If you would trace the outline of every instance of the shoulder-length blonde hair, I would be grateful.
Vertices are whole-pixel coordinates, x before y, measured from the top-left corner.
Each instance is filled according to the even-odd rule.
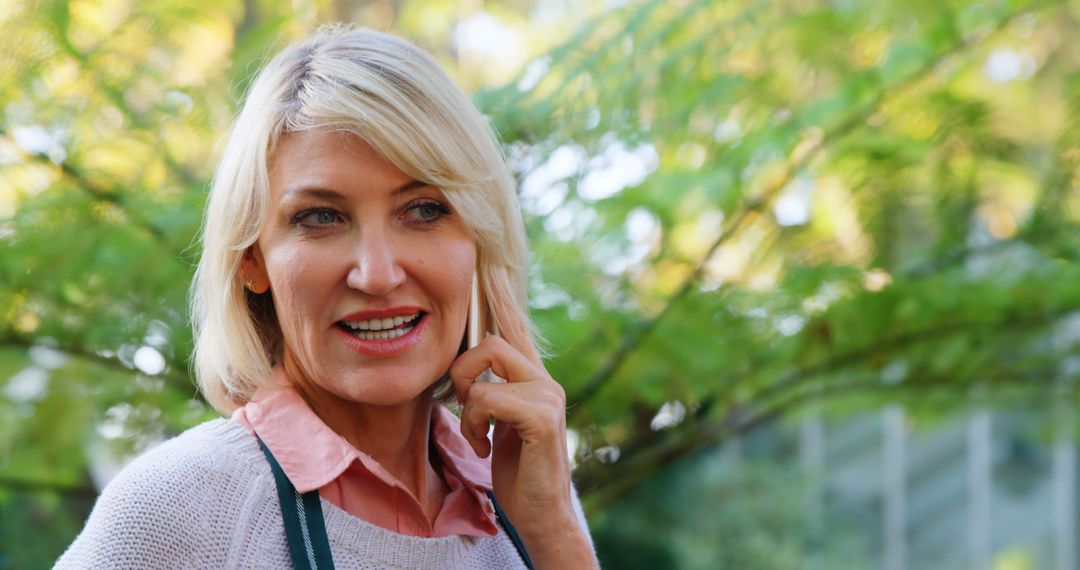
[[[336,24],[322,28],[278,53],[259,73],[232,128],[208,198],[201,238],[203,249],[190,292],[191,319],[195,340],[193,367],[204,396],[219,411],[227,414],[248,400],[259,385],[270,378],[271,368],[282,359],[283,342],[270,294],[257,295],[246,289],[238,272],[243,254],[257,241],[267,215],[269,194],[268,161],[281,134],[320,129],[351,133],[360,138],[409,176],[440,188],[471,233],[478,250],[478,277],[485,298],[505,300],[487,308],[509,342],[537,354],[526,305],[527,253],[526,238],[511,176],[492,128],[467,97],[422,50],[395,36]],[[502,324],[515,321],[526,326],[508,330]]]

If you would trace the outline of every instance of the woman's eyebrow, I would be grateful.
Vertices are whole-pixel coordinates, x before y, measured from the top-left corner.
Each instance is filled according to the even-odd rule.
[[[345,195],[335,190],[329,188],[317,187],[302,186],[288,190],[282,198],[305,197],[315,198],[330,201],[341,201],[346,199]],[[417,180],[412,180],[390,190],[392,195],[399,195],[432,186],[425,182]]]
[[[309,187],[304,186],[291,189],[284,194],[283,199],[298,197],[308,197],[337,202],[345,199],[345,196],[336,190],[319,187]]]
[[[392,192],[393,194],[398,195],[406,193],[410,191],[421,189],[431,186],[430,184],[419,180],[412,180],[395,188]]]

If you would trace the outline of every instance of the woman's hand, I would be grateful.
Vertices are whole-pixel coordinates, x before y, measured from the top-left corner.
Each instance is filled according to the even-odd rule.
[[[564,390],[547,372],[529,343],[519,350],[508,341],[521,341],[524,327],[515,322],[507,332],[508,340],[491,335],[460,356],[449,370],[459,401],[463,403],[461,431],[480,457],[493,453],[492,476],[495,496],[521,536],[536,568],[596,568],[596,561],[573,508],[565,421],[566,399]],[[488,368],[508,382],[504,383],[475,382],[476,377]],[[492,444],[487,437],[491,419],[496,421]]]

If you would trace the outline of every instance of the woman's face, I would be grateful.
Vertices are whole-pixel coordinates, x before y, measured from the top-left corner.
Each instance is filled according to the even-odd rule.
[[[244,260],[244,271],[268,282],[284,340],[287,363],[299,368],[302,378],[293,378],[306,393],[323,391],[350,401],[392,406],[416,398],[446,371],[457,354],[463,336],[476,249],[466,229],[439,189],[417,182],[375,152],[365,141],[348,134],[313,131],[282,136],[270,162],[270,207],[262,235]]]

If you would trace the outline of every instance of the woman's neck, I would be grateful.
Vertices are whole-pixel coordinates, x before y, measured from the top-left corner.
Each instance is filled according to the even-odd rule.
[[[434,403],[431,389],[424,391],[418,397],[398,405],[384,406],[351,401],[330,393],[309,380],[287,357],[284,364],[286,374],[311,409],[331,430],[340,435],[354,447],[371,457],[402,483],[424,509],[431,522],[437,516],[443,498],[448,490],[438,471],[433,467],[430,456],[431,420]]]

